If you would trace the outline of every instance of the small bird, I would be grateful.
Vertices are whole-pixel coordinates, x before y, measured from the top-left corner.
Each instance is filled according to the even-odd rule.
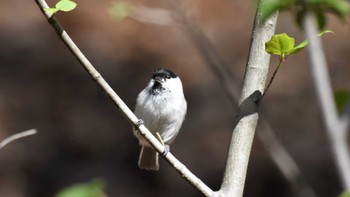
[[[184,96],[181,79],[171,71],[163,68],[157,68],[154,72],[147,86],[141,91],[136,100],[135,115],[142,120],[145,125],[152,133],[154,135],[158,133],[165,146],[169,147],[176,137],[180,129],[185,117],[187,109],[187,103]],[[140,169],[159,171],[158,154],[136,129],[134,127],[134,135],[138,138],[140,146],[142,146],[139,158],[138,165]]]

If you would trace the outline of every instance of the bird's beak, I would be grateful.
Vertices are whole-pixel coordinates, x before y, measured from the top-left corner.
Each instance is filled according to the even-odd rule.
[[[157,82],[161,84],[165,82],[165,79],[161,77],[156,77],[153,79]]]

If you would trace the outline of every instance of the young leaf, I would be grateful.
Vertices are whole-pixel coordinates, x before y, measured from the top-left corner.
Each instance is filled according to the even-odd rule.
[[[284,10],[290,8],[293,3],[294,0],[266,0],[260,5],[262,16],[261,14],[261,19],[263,22],[269,17],[276,12],[280,10]]]
[[[289,37],[287,34],[283,33],[281,34],[277,34],[272,36],[272,37],[269,41],[265,43],[265,50],[270,54],[278,55],[283,56],[287,54],[288,54],[289,51],[293,50],[295,42],[294,38]]]
[[[296,19],[298,26],[302,28],[302,21],[306,13],[311,12],[317,15],[317,19],[318,25],[321,30],[325,28],[327,20],[326,15],[327,13],[331,13],[335,15],[341,19],[345,20],[345,18],[350,12],[350,5],[348,0],[266,0],[262,3],[260,8],[262,13],[261,18],[263,22],[270,16],[274,13],[278,11],[287,10],[292,10],[292,12],[296,13]]]
[[[59,1],[56,5],[56,8],[60,10],[61,11],[67,12],[72,10],[76,8],[75,7],[78,5],[76,3],[70,0],[63,0]]]
[[[346,14],[350,13],[350,4],[343,0],[323,0],[323,4],[332,12],[336,14],[338,17],[343,18],[344,18]]]
[[[49,13],[52,14],[56,13],[56,12],[60,10],[56,8],[45,8],[44,10]]]
[[[304,41],[295,47],[290,51],[289,50],[288,54],[293,54],[298,53],[308,45],[308,42],[309,41],[305,40]]]

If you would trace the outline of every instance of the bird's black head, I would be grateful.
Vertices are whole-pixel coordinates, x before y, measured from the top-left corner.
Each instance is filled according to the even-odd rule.
[[[153,77],[151,78],[156,80],[157,78],[160,79],[166,79],[164,80],[178,77],[170,70],[162,68],[159,68],[155,70],[152,76]]]
[[[172,79],[174,79],[178,77],[171,71],[167,69],[161,68],[159,68],[155,70],[152,76],[152,78],[154,81],[153,85],[151,89],[151,94],[154,95],[158,95],[164,92],[165,89],[166,91],[166,87],[164,87],[165,83],[170,83],[166,81]]]

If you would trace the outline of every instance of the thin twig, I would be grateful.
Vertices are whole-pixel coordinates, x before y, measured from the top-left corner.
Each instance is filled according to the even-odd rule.
[[[266,87],[262,96],[261,99],[262,100],[264,96],[265,96],[269,89],[273,81],[274,80],[277,73],[282,63],[285,59],[284,57],[280,57],[279,60],[279,61],[276,67],[275,68],[275,69],[267,86]]]
[[[139,120],[131,110],[127,106],[123,101],[114,91],[93,66],[76,45],[70,37],[65,31],[56,18],[43,10],[49,7],[45,1],[46,0],[35,0],[41,10],[64,43],[81,64],[84,68],[96,82],[100,87],[109,97],[120,110],[126,118],[133,126],[139,130],[140,134],[142,134],[147,141],[153,146],[155,150],[161,154],[165,151],[165,147],[161,144],[145,126],[146,125],[139,125]],[[179,172],[179,174],[206,196],[214,196],[214,192],[198,178],[192,173],[178,160],[169,152],[165,155],[165,159]]]
[[[18,133],[14,134],[0,142],[0,149],[1,149],[7,145],[8,144],[18,139],[33,135],[37,133],[36,129],[32,129],[30,130],[25,131]]]

